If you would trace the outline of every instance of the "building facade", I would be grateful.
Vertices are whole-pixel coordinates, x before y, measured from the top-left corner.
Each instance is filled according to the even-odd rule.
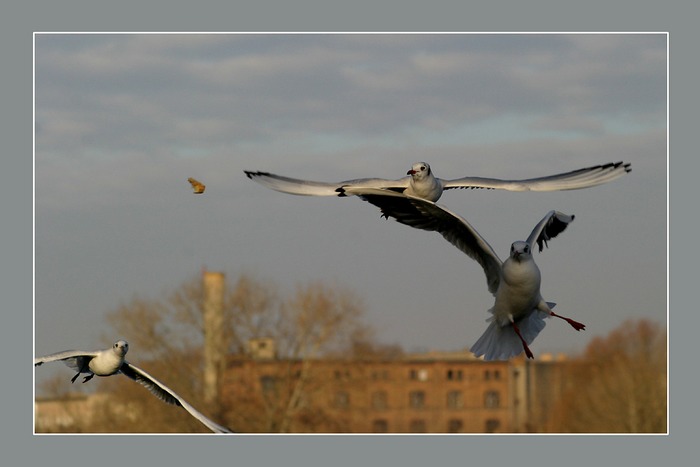
[[[518,358],[508,361],[485,362],[468,352],[435,352],[388,360],[374,359],[361,360],[323,359],[308,361],[293,361],[252,357],[230,359],[224,380],[223,400],[238,401],[238,405],[229,410],[229,420],[254,418],[254,413],[267,414],[267,422],[250,430],[265,432],[431,433],[506,433],[540,431],[546,422],[547,411],[556,400],[555,393],[561,385],[552,379],[560,374],[552,369],[560,367],[560,362],[546,356],[541,361],[533,362]]]
[[[543,355],[532,361],[521,357],[507,361],[486,362],[467,352],[434,352],[389,359],[322,359],[299,361],[276,358],[273,341],[261,339],[251,343],[246,356],[228,356],[220,383],[221,420],[237,432],[260,433],[515,433],[545,431],[549,414],[565,385],[562,372],[567,361]],[[35,428],[37,432],[79,432],[89,428],[79,426],[78,413],[84,424],[104,403],[105,396],[114,402],[108,394],[98,394],[56,399],[37,399],[35,405]],[[134,415],[124,407],[115,415],[120,419]]]

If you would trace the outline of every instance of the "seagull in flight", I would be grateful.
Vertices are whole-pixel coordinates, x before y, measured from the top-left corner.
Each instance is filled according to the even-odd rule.
[[[441,197],[444,190],[455,189],[501,189],[511,191],[554,191],[580,189],[590,187],[611,181],[631,171],[631,163],[616,162],[597,165],[564,173],[535,178],[519,180],[506,180],[478,177],[467,177],[451,180],[442,179],[435,177],[429,164],[425,162],[418,162],[413,164],[406,177],[396,180],[391,180],[376,178],[365,178],[331,183],[301,180],[259,171],[244,171],[247,177],[273,190],[296,195],[317,196],[345,196],[360,195],[368,189],[386,189],[435,202]]]
[[[157,397],[166,403],[176,405],[183,408],[213,432],[218,433],[233,433],[230,429],[216,423],[206,417],[169,388],[145,371],[128,362],[124,358],[130,345],[122,339],[113,344],[112,348],[96,351],[87,351],[71,350],[55,353],[34,359],[34,365],[38,366],[48,362],[61,361],[71,368],[78,372],[71,380],[72,384],[83,373],[87,374],[83,380],[83,384],[96,376],[109,376],[120,373],[143,385]]]
[[[393,217],[397,222],[419,229],[438,232],[449,242],[480,264],[486,276],[489,291],[495,296],[495,304],[489,311],[491,315],[487,329],[470,349],[478,357],[483,356],[485,360],[506,360],[525,351],[527,358],[534,358],[529,346],[546,324],[544,318],[555,317],[563,319],[578,331],[585,329],[585,325],[554,313],[555,303],[545,301],[540,294],[541,274],[531,254],[536,245],[541,253],[548,241],[562,232],[574,219],[574,215],[567,215],[557,211],[550,211],[539,221],[526,240],[512,243],[509,256],[504,263],[484,238],[463,218],[443,207],[425,199],[396,193],[390,190],[375,189],[358,196],[381,209],[383,217]]]

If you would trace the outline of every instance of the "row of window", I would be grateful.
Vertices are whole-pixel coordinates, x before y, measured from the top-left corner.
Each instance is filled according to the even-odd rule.
[[[429,371],[425,368],[411,369],[408,372],[408,379],[418,381],[427,381],[429,378]],[[445,373],[445,379],[452,381],[461,381],[465,379],[465,374],[463,370],[459,369],[448,369]],[[390,375],[389,370],[384,369],[382,370],[373,370],[370,375],[371,379],[376,381],[383,380],[390,380]],[[495,370],[484,370],[483,375],[484,380],[501,380],[501,370]],[[334,374],[335,380],[346,380],[350,379],[350,372],[347,370],[335,370]]]
[[[424,369],[413,369],[409,370],[409,379],[413,380],[424,381],[428,381],[428,370],[423,368]],[[465,375],[462,369],[448,369],[445,373],[445,379],[452,381],[461,381],[465,379]],[[483,371],[483,380],[501,380],[501,370],[490,370],[488,369]]]
[[[389,409],[388,394],[386,391],[376,391],[371,394],[371,408],[377,410]],[[446,403],[447,408],[452,409],[459,409],[464,407],[464,399],[463,392],[458,390],[454,390],[447,392]],[[415,390],[408,393],[409,401],[409,407],[415,409],[421,409],[427,406],[425,391],[419,390]],[[484,391],[483,407],[488,408],[496,408],[500,407],[500,393],[494,390]],[[348,392],[341,390],[335,393],[333,401],[333,407],[341,409],[345,409],[350,407],[350,396]]]
[[[427,425],[425,420],[419,419],[410,420],[409,427],[409,432],[414,433],[427,433]],[[447,424],[446,431],[448,433],[462,433],[464,429],[464,422],[460,419],[450,419]],[[384,419],[375,419],[372,423],[372,432],[377,433],[389,433],[389,422]],[[487,433],[495,433],[500,427],[500,420],[496,419],[489,419],[485,421],[484,432]]]

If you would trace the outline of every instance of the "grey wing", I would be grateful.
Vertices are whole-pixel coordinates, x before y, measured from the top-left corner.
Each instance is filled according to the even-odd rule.
[[[126,376],[144,386],[153,394],[158,398],[167,403],[179,406],[183,408],[213,432],[218,433],[233,433],[230,429],[216,423],[206,417],[164,384],[140,368],[125,361],[122,365],[120,371]]]
[[[419,229],[438,232],[449,242],[480,264],[484,270],[490,292],[494,294],[499,286],[502,262],[489,244],[466,220],[443,207],[425,199],[382,190],[375,190],[371,193],[367,192],[359,196],[364,200],[380,208],[384,217],[392,217],[399,223]]]
[[[547,242],[565,230],[568,225],[574,220],[575,216],[573,215],[567,215],[555,210],[548,212],[545,216],[535,227],[526,241],[533,247],[536,242],[540,252],[543,250],[544,246],[548,246]]]
[[[467,177],[451,180],[442,180],[445,189],[467,188],[474,189],[501,189],[511,191],[552,191],[582,189],[605,183],[614,180],[631,171],[631,163],[613,162],[562,173],[529,179],[515,180],[508,180],[478,177]]]
[[[39,366],[45,363],[56,361],[61,361],[73,370],[80,372],[87,368],[87,365],[91,359],[98,355],[98,351],[67,350],[65,351],[55,353],[40,357],[34,358],[34,365]]]
[[[350,180],[333,183],[321,182],[296,179],[259,171],[244,171],[247,177],[269,188],[280,192],[297,195],[310,196],[348,196],[356,194],[355,190],[367,188],[376,188],[395,189],[401,191],[405,190],[408,185],[408,177],[398,180],[390,180],[375,178],[369,178]]]

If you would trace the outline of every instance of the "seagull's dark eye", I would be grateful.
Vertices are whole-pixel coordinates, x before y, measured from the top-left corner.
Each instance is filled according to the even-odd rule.
[[[420,170],[422,171],[426,170],[426,167],[425,166],[421,166]]]

